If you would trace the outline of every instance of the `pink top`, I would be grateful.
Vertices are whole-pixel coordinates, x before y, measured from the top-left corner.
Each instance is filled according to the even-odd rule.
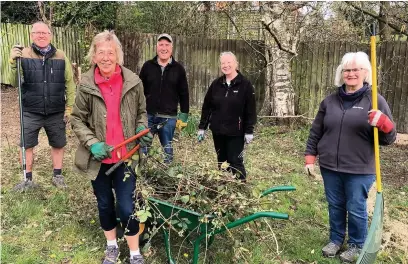
[[[104,99],[105,104],[107,113],[106,118],[106,144],[113,146],[117,145],[125,140],[123,130],[120,114],[120,103],[123,86],[123,79],[121,73],[121,68],[117,64],[115,71],[109,79],[105,79],[100,73],[100,71],[98,67],[95,68],[95,82],[100,90]],[[120,149],[112,152],[112,158],[107,158],[102,161],[102,163],[109,164],[115,163],[119,161],[126,153],[126,147],[124,146]]]

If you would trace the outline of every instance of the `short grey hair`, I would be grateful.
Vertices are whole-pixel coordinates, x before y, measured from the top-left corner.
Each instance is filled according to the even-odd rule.
[[[35,25],[41,25],[39,24],[44,25],[48,28],[49,33],[52,34],[52,31],[50,25],[49,25],[46,23],[42,21],[38,21],[34,23],[33,22],[30,33],[34,32],[33,31],[33,29]]]
[[[96,52],[96,46],[101,43],[106,41],[112,41],[116,44],[117,62],[119,65],[123,65],[124,59],[124,54],[122,48],[122,46],[119,40],[113,31],[106,30],[102,32],[97,34],[93,39],[88,53],[86,57],[85,58],[94,65],[93,58]]]
[[[370,61],[368,55],[364,52],[359,51],[361,52],[353,52],[347,53],[344,55],[340,64],[337,68],[336,72],[335,81],[335,85],[338,87],[342,86],[344,83],[343,79],[342,74],[343,69],[348,65],[350,65],[354,62],[357,66],[362,68],[366,70],[367,74],[363,82],[367,82],[370,86],[372,83],[372,70]]]
[[[239,64],[235,54],[233,52],[229,51],[224,51],[223,53],[222,51],[219,57],[220,62],[221,62],[221,58],[225,55],[231,55],[233,57],[237,64],[237,68],[239,65]]]

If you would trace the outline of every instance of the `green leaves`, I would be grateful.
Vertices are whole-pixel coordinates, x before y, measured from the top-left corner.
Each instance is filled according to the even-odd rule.
[[[141,223],[142,223],[146,222],[149,217],[152,217],[152,213],[151,215],[150,211],[146,210],[140,210],[136,212],[136,215]]]
[[[184,195],[180,197],[180,201],[181,201],[186,204],[190,199],[190,195]]]

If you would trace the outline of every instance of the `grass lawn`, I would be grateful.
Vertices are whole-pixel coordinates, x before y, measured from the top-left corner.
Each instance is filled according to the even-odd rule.
[[[17,145],[19,134],[18,112],[15,91],[6,90],[2,96],[2,130],[1,161],[2,169],[1,186],[2,231],[1,238],[1,263],[29,264],[34,263],[100,263],[103,256],[105,241],[99,225],[96,203],[89,180],[72,169],[72,162],[77,140],[69,128],[68,133],[68,144],[64,160],[65,164],[63,173],[69,186],[65,192],[51,186],[52,165],[49,155],[48,143],[44,131],[40,131],[40,144],[36,150],[34,173],[34,180],[40,184],[40,188],[24,193],[14,193],[10,189],[21,180],[21,172],[18,162],[18,149]],[[308,128],[294,129],[259,124],[255,140],[245,148],[245,164],[248,171],[248,180],[250,184],[267,186],[292,185],[298,189],[293,192],[282,192],[270,195],[270,199],[275,205],[276,211],[289,213],[290,220],[260,220],[255,224],[244,225],[216,237],[214,244],[200,255],[200,259],[211,263],[340,263],[339,259],[326,259],[321,256],[321,249],[328,241],[328,217],[327,206],[321,181],[308,178],[303,172],[303,152],[308,133]],[[405,157],[408,157],[408,147],[392,147],[382,150],[384,183],[384,195],[386,203],[387,213],[383,243],[384,249],[379,253],[378,263],[408,263],[407,232],[408,228],[408,167]],[[216,169],[215,156],[211,138],[207,137],[200,145],[196,143],[195,137],[182,136],[175,144],[175,159],[189,167],[189,160],[199,159],[213,163]],[[166,263],[164,244],[160,234],[152,240],[152,248],[147,254],[146,263]],[[178,263],[187,263],[192,255],[190,250],[177,246],[182,242],[173,234],[173,255],[178,258]],[[121,240],[122,249],[121,254],[122,263],[126,263],[129,254]],[[4,108],[6,102],[12,108]]]

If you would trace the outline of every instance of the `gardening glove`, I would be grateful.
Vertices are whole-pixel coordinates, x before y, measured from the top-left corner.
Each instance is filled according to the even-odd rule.
[[[198,138],[198,142],[200,142],[204,140],[205,130],[199,129],[197,134]]]
[[[187,126],[188,114],[186,113],[179,113],[177,122],[176,123],[176,127],[179,132],[181,132],[181,130]]]
[[[101,161],[109,157],[110,158],[111,158],[111,154],[112,146],[107,145],[105,142],[98,142],[91,145],[90,150],[92,154],[96,160]]]
[[[146,147],[151,145],[152,144],[153,136],[150,131],[149,133],[148,133],[139,139],[140,144],[142,147]],[[146,129],[146,128],[143,124],[139,124],[136,130],[136,134],[137,134]]]
[[[71,114],[72,111],[72,107],[68,106],[66,106],[64,114],[64,122],[67,123],[69,122],[69,118]]]
[[[245,140],[246,144],[248,144],[252,141],[254,137],[253,134],[245,134]]]
[[[20,45],[14,45],[11,50],[10,53],[10,63],[14,63],[15,59],[22,56],[22,50],[24,47]]]
[[[394,125],[387,115],[383,114],[380,110],[375,110],[373,109],[368,112],[368,122],[371,126],[376,127],[381,131],[385,133],[387,133],[391,132],[394,127]]]
[[[306,155],[305,158],[305,171],[307,175],[315,177],[316,175],[315,171],[314,170],[314,163],[316,159],[316,156],[310,155]]]

